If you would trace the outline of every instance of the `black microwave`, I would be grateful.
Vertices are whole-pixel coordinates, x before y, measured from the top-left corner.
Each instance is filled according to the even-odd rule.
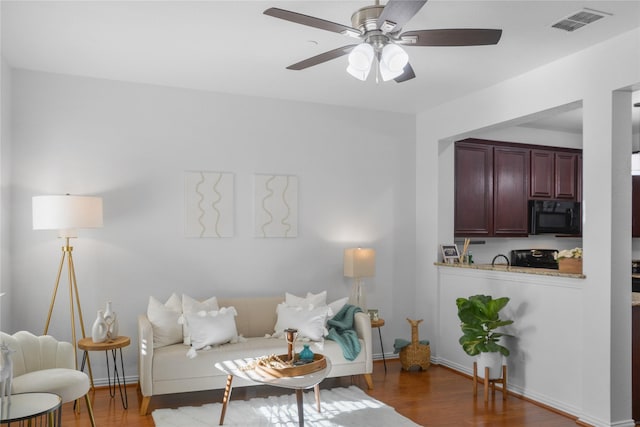
[[[576,235],[581,233],[581,211],[579,202],[559,200],[529,200],[529,234],[543,234],[547,233]]]

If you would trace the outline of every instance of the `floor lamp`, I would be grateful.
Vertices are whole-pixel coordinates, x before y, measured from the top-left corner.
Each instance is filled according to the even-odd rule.
[[[354,282],[351,292],[349,303],[359,307],[366,313],[367,312],[366,299],[366,295],[364,291],[363,282],[363,277],[373,277],[375,274],[375,250],[368,248],[353,248],[344,250],[344,276],[354,278]]]
[[[73,248],[70,244],[70,238],[77,238],[77,229],[102,227],[103,221],[102,198],[97,197],[62,195],[53,195],[49,196],[35,196],[32,200],[33,230],[59,230],[59,237],[66,239],[62,249],[62,254],[44,330],[44,335],[48,333],[49,326],[64,265],[67,264],[69,291],[69,302],[71,322],[71,328],[76,368],[78,368],[76,327],[75,316],[75,307],[77,307],[78,317],[83,339],[86,337],[72,254]],[[90,362],[88,368],[91,373]]]

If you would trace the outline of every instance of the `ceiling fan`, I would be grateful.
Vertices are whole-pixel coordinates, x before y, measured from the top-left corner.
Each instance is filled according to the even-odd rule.
[[[440,29],[409,31],[400,33],[405,24],[423,7],[427,0],[389,0],[384,7],[376,0],[374,5],[364,7],[356,11],[351,17],[352,27],[295,12],[277,8],[266,9],[263,14],[296,23],[349,36],[361,42],[340,47],[306,59],[285,68],[293,70],[302,70],[348,54],[349,58],[348,73],[361,80],[366,80],[375,59],[378,64],[376,78],[379,76],[385,81],[392,79],[399,83],[412,79],[415,75],[407,54],[400,46],[473,46],[497,44],[503,31],[499,29]]]

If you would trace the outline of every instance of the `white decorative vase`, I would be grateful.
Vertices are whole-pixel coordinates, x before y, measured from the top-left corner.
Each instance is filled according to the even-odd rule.
[[[485,374],[485,367],[489,367],[489,379],[497,379],[501,378],[502,374],[502,370],[503,360],[502,354],[498,352],[483,352],[478,355],[477,362],[477,374],[479,378],[484,378]]]
[[[113,312],[113,321],[108,326],[108,338],[110,339],[114,339],[118,337],[118,333],[119,325],[117,316],[115,312]]]
[[[92,329],[92,341],[96,343],[100,343],[106,341],[107,338],[108,328],[104,318],[104,314],[103,310],[98,310],[96,319],[93,324]]]
[[[106,324],[107,328],[107,338],[112,339],[116,338],[118,333],[118,325],[116,313],[112,309],[112,302],[108,301],[106,305],[106,309],[104,313],[104,320]]]

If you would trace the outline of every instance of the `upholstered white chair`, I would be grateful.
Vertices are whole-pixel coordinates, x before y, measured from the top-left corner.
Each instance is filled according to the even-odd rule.
[[[90,386],[88,375],[75,369],[74,348],[71,343],[58,341],[50,335],[38,336],[26,331],[21,331],[11,335],[0,332],[0,338],[12,351],[13,371],[12,394],[31,392],[48,392],[58,394],[64,403],[77,400],[84,396],[92,427],[95,427],[95,421],[88,393]]]

